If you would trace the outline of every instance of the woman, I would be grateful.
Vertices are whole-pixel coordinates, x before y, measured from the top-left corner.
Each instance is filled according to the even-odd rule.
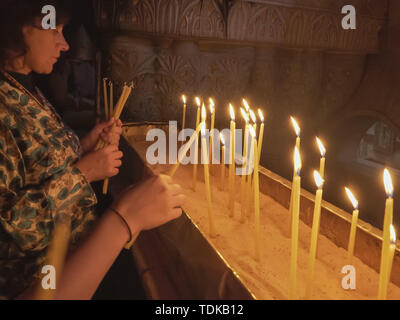
[[[93,150],[100,138],[112,142],[110,130],[114,120],[97,125],[82,142],[62,121],[50,104],[32,82],[31,73],[50,74],[61,53],[70,49],[63,36],[64,14],[57,1],[2,0],[0,7],[0,297],[5,298],[33,299],[35,290],[41,279],[41,269],[55,224],[68,218],[71,223],[71,240],[63,271],[54,293],[55,299],[90,299],[104,276],[123,247],[131,238],[133,234],[156,227],[180,216],[183,199],[181,188],[165,176],[154,177],[135,188],[131,187],[99,218],[95,218],[94,211],[97,199],[89,183],[116,175],[121,164],[122,153],[118,149],[118,145],[111,145],[99,151]],[[54,5],[57,11],[57,29],[43,30],[41,24],[41,8],[49,4]],[[118,141],[121,133],[121,123],[118,122],[114,141]]]

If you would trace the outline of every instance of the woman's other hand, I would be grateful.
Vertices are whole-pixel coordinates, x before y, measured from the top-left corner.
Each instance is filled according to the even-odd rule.
[[[81,144],[84,154],[94,151],[95,148],[100,138],[109,144],[113,143],[114,145],[118,146],[119,144],[120,137],[122,133],[122,122],[118,119],[116,123],[114,118],[111,118],[108,122],[104,122],[97,124],[87,136],[81,140]],[[116,124],[114,130],[114,135],[112,135],[112,129],[114,121]]]
[[[117,146],[113,145],[110,145],[97,151],[90,152],[84,156],[77,162],[76,166],[85,176],[89,182],[97,181],[117,175],[119,172],[119,168],[122,164],[121,158],[123,157],[123,153],[119,151]]]
[[[112,207],[120,213],[126,220],[134,233],[155,228],[181,216],[182,212],[181,206],[183,205],[185,198],[182,188],[177,184],[174,183],[171,177],[164,175],[160,175],[151,178],[139,185],[130,187],[113,203]]]

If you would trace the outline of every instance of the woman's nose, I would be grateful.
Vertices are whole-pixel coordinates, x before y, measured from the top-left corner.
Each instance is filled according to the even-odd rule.
[[[63,35],[62,34],[59,42],[59,46],[61,51],[68,51],[70,47],[69,46],[69,45],[65,39]]]

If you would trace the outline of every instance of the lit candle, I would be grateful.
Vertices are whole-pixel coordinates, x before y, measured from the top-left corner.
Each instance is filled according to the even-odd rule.
[[[220,138],[222,145],[222,152],[221,169],[221,176],[220,180],[221,186],[221,191],[224,191],[225,175],[225,141],[223,136],[221,132],[220,134]]]
[[[326,155],[326,150],[323,144],[319,138],[317,136],[316,141],[318,146],[320,150],[321,155],[320,164],[320,170],[319,172],[323,180],[324,178],[325,167]]]
[[[249,175],[248,180],[248,186],[249,186],[247,190],[248,192],[248,199],[252,199],[252,196],[251,196],[254,191],[253,189],[254,187],[253,182],[252,175]],[[257,132],[257,118],[253,110],[249,109],[249,114],[253,123],[253,126],[254,132]],[[249,212],[253,210],[253,209],[252,205],[255,203],[252,201],[251,201],[249,203]]]
[[[183,107],[182,125],[182,130],[183,132],[185,128],[186,112],[187,105],[186,102],[187,104],[186,96],[184,95],[182,95]],[[180,143],[182,144],[185,142],[183,141]]]
[[[109,111],[110,109],[109,114],[109,118],[111,118],[114,113],[114,109],[113,92],[113,85],[112,81],[109,81],[110,92],[110,96]]]
[[[300,153],[300,137],[301,131],[299,126],[296,120],[292,117],[291,116],[291,121],[295,131],[296,135],[296,146],[299,150]]]
[[[249,112],[251,118],[253,123],[253,127],[255,131],[256,133],[257,131],[257,118],[254,112],[252,112],[254,111],[250,109]]]
[[[248,173],[247,170],[248,167],[246,167],[246,178],[247,180],[245,184],[247,185],[244,188],[244,205],[243,205],[245,214],[246,212],[250,213],[251,211],[250,205],[252,201],[251,200],[251,193],[252,177],[252,173]],[[246,114],[246,116],[248,120],[248,122],[250,121],[250,107],[246,99],[242,99],[242,102],[245,108]],[[250,127],[250,123],[249,123],[248,123],[248,127]]]
[[[292,117],[290,117],[292,124],[296,134],[296,147],[299,151],[300,153],[300,132],[301,134],[300,128],[296,120]],[[288,229],[287,233],[289,237],[291,233],[290,229],[292,224],[292,217],[293,195],[293,191],[291,194],[289,209],[289,218]],[[294,179],[296,175],[296,172],[294,172],[293,175],[292,188],[293,186]]]
[[[313,285],[315,265],[317,245],[319,231],[320,219],[321,208],[322,196],[323,191],[322,188],[324,182],[318,171],[314,171],[314,177],[317,188],[315,200],[312,229],[310,249],[309,254],[308,271],[307,275],[308,277],[306,287],[306,299],[311,298],[313,289]]]
[[[255,257],[258,262],[260,259],[260,217],[259,194],[259,182],[258,163],[257,158],[258,160],[258,150],[255,130],[251,126],[249,129],[252,137],[251,149],[250,153],[251,157],[250,164],[254,161],[254,168],[253,172],[254,180],[254,203],[255,225]]]
[[[383,293],[385,282],[385,273],[384,266],[388,259],[389,250],[390,242],[390,225],[392,224],[393,216],[393,186],[391,177],[389,172],[386,168],[384,171],[384,181],[385,189],[387,197],[385,207],[385,212],[383,230],[383,236],[381,256],[380,269],[379,289],[378,294],[379,297],[383,297],[384,291]]]
[[[355,242],[357,225],[359,212],[358,207],[358,202],[351,191],[347,188],[345,188],[346,193],[352,204],[354,209],[352,215],[352,220],[349,239],[348,248],[348,264],[352,264]]]
[[[292,220],[291,245],[290,275],[290,292],[289,296],[291,300],[296,298],[297,274],[297,267],[298,245],[299,220],[300,200],[301,178],[300,179],[301,167],[301,159],[299,149],[295,146],[294,159],[294,167],[295,175],[292,188],[293,200]]]
[[[107,88],[107,78],[103,78],[103,84],[104,102],[105,118],[106,122],[109,118],[108,99]]]
[[[264,117],[262,112],[259,108],[258,111],[258,112],[260,119],[261,123],[259,135],[258,140],[258,161],[260,164],[260,160],[262,149],[263,140],[264,130]]]
[[[235,113],[232,104],[229,105],[231,117],[230,128],[231,137],[230,142],[230,155],[229,178],[229,213],[230,217],[234,217],[235,197],[235,126],[236,128],[235,121]]]
[[[214,152],[213,148],[214,142],[213,144],[214,138],[213,131],[215,123],[215,106],[214,102],[212,98],[209,98],[209,105],[211,116],[210,136],[209,155],[211,167],[210,165],[210,172],[213,176],[213,169],[212,163],[213,165],[213,159],[212,159]]]
[[[393,262],[396,246],[396,234],[393,226],[391,223],[390,228],[390,245],[388,251],[388,257],[387,264],[385,267],[385,280],[386,278],[385,284],[383,289],[383,293],[382,300],[386,300],[387,298],[387,291],[388,285],[390,281],[390,277],[392,268]]]
[[[246,190],[245,188],[246,184],[246,177],[247,175],[242,172],[246,169],[247,163],[247,155],[248,141],[249,119],[247,114],[242,107],[240,109],[243,117],[245,121],[245,130],[243,148],[243,163],[242,167],[241,188],[241,222],[243,223],[245,222],[246,208],[246,198],[245,194]]]
[[[247,113],[249,113],[250,108],[248,103],[246,99],[243,99],[242,101],[244,106]]]
[[[195,149],[194,156],[195,158],[193,170],[192,185],[193,190],[196,191],[197,176],[197,172],[198,154],[198,137],[195,141]],[[196,128],[199,126],[200,122],[201,102],[199,98],[197,97],[196,96],[195,100],[198,107],[197,109],[196,124]]]
[[[209,167],[209,158],[207,152],[208,151],[206,139],[206,110],[204,105],[203,103],[202,110],[202,130],[201,128],[202,134],[201,140],[202,142],[202,147],[204,166],[204,175],[206,191],[206,194],[208,206],[209,228],[211,238],[215,235],[215,229],[214,225],[212,209],[211,194],[210,188]]]

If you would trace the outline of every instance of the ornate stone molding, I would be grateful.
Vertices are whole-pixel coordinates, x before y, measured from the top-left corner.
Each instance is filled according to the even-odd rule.
[[[328,0],[324,1],[310,0],[237,0],[233,2],[226,0],[126,0],[119,2],[114,1],[96,0],[96,7],[99,27],[108,28],[113,25],[124,31],[175,38],[198,39],[213,39],[221,41],[250,43],[255,46],[271,44],[290,47],[340,51],[350,51],[364,53],[376,53],[379,48],[379,32],[386,22],[385,15],[387,11],[387,0]],[[344,4],[353,4],[357,10],[357,30],[343,30],[341,26],[342,15],[341,9]]]

